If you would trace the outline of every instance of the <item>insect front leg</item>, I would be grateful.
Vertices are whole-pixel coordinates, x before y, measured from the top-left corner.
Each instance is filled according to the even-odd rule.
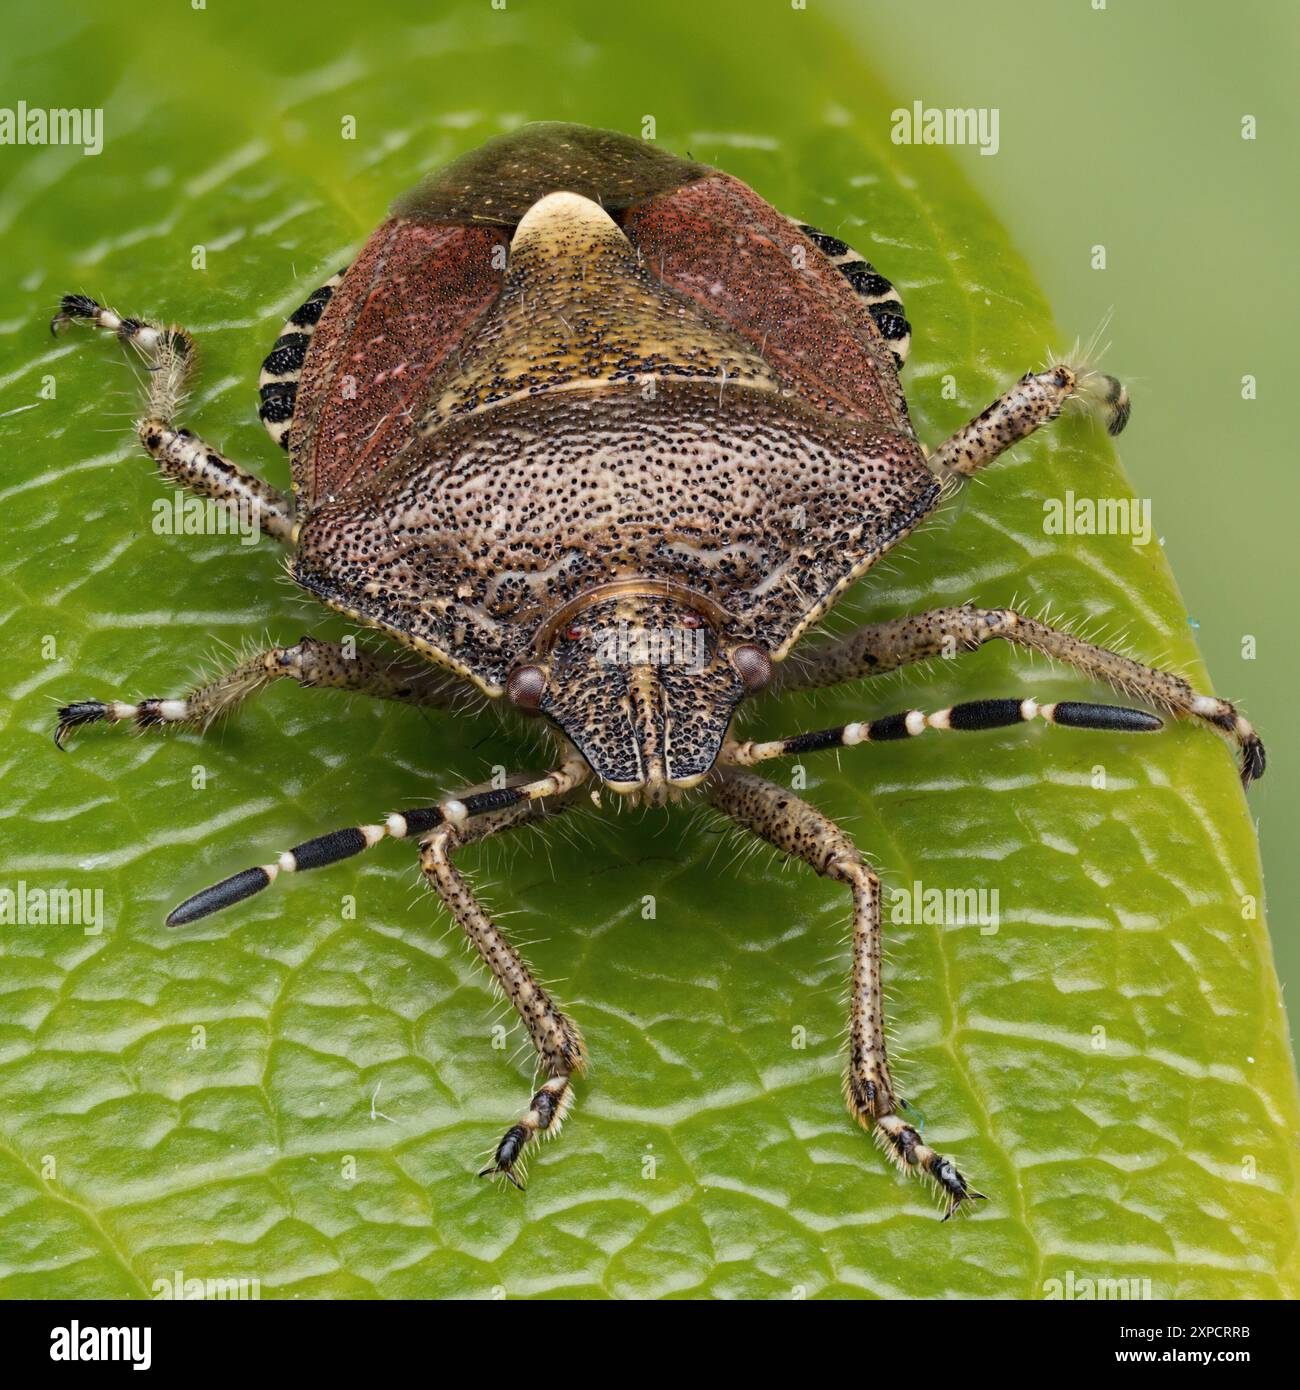
[[[556,1136],[573,1102],[572,1078],[585,1072],[587,1061],[585,1046],[576,1026],[559,1010],[522,957],[483,908],[452,859],[464,845],[537,818],[551,808],[528,803],[458,826],[442,825],[422,842],[421,869],[455,920],[460,925],[529,1031],[545,1081],[532,1097],[523,1116],[508,1128],[480,1176],[500,1174],[522,1189],[520,1168],[523,1153],[533,1139]]]
[[[50,326],[55,333],[66,322],[86,322],[111,332],[141,352],[149,374],[147,409],[137,424],[138,436],[164,477],[181,484],[198,495],[222,502],[250,517],[262,531],[284,542],[291,541],[294,523],[293,500],[229,460],[186,429],[175,427],[174,417],[184,399],[196,361],[195,341],[185,329],[174,326],[163,328],[133,317],[123,317],[83,295],[66,295]]]
[[[942,476],[960,479],[973,475],[1006,450],[1058,415],[1068,400],[1077,399],[1101,411],[1109,433],[1117,436],[1125,427],[1132,411],[1127,389],[1115,378],[1083,366],[1061,363],[1046,371],[1027,374],[929,456],[929,464]]]
[[[62,748],[70,730],[85,724],[130,722],[140,728],[171,726],[204,728],[277,680],[290,679],[305,687],[343,690],[401,702],[450,708],[465,689],[431,664],[387,659],[361,652],[349,655],[342,645],[305,636],[292,647],[274,647],[251,656],[179,697],[121,701],[80,700],[61,707],[54,741]]]
[[[753,774],[725,768],[706,791],[712,805],[790,857],[801,859],[821,874],[847,885],[853,901],[853,926],[849,1053],[845,1077],[845,1097],[850,1112],[867,1131],[873,1131],[891,1158],[906,1172],[915,1172],[932,1180],[946,1199],[945,1220],[963,1203],[983,1196],[971,1188],[954,1163],[925,1144],[916,1128],[898,1113],[901,1106],[892,1081],[886,1048],[881,975],[880,881],[846,833],[820,811],[788,791]]]
[[[1251,724],[1227,701],[1197,692],[1185,679],[1081,639],[1012,610],[963,606],[937,609],[865,627],[834,640],[797,649],[791,661],[780,668],[771,688],[785,690],[825,687],[892,671],[908,664],[977,649],[990,640],[1000,640],[1049,656],[1121,691],[1180,717],[1199,720],[1232,738],[1240,751],[1240,774],[1245,785],[1263,775],[1266,764],[1264,746]]]

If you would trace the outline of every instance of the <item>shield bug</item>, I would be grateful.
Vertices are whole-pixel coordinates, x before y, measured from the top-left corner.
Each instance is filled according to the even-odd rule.
[[[194,895],[167,918],[178,927],[265,890],[279,875],[326,866],[393,838],[418,840],[422,871],[520,1013],[546,1079],[483,1170],[515,1180],[529,1141],[559,1129],[585,1061],[584,1043],[455,867],[461,846],[561,812],[576,797],[600,787],[656,805],[692,796],[849,890],[853,919],[847,1106],[903,1169],[933,1179],[951,1212],[978,1196],[954,1163],[925,1144],[889,1076],[881,988],[880,879],[847,834],[812,805],[751,769],[791,754],[1043,720],[1078,730],[1146,732],[1162,725],[1155,713],[1104,704],[985,698],[930,712],[903,710],[761,743],[732,735],[737,708],[758,694],[853,682],[997,639],[1051,657],[1171,714],[1204,722],[1236,741],[1245,782],[1264,771],[1261,741],[1233,706],[1166,674],[1006,608],[945,607],[839,636],[804,639],[848,588],[935,508],[939,498],[1078,399],[1118,434],[1129,418],[1128,394],[1116,379],[1066,360],[1025,376],[932,453],[917,440],[900,380],[912,330],[891,282],[842,241],[781,214],[736,178],[618,134],[546,123],[488,142],[404,195],[349,268],[309,296],[284,327],[261,371],[261,418],[290,457],[294,496],[282,495],[174,422],[195,355],[189,335],[67,296],[53,326],[76,319],[110,330],[145,354],[151,386],[138,436],[164,475],[200,494],[249,508],[263,530],[288,545],[293,579],[325,604],[396,639],[407,654],[388,662],[311,639],[263,653],[179,698],[75,702],[61,709],[57,739],[92,721],[200,726],[278,678],[430,705],[449,705],[448,680],[545,722],[557,746],[551,769],[319,836]]]

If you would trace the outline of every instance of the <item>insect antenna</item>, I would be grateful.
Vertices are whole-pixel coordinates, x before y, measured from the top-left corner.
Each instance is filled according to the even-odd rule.
[[[571,759],[561,768],[536,781],[466,795],[463,799],[450,799],[436,805],[390,814],[383,823],[337,829],[299,844],[271,862],[240,871],[184,900],[166,918],[167,926],[183,926],[243,901],[270,886],[281,872],[293,872],[329,866],[373,847],[386,838],[403,839],[427,833],[441,825],[460,825],[477,815],[567,792],[586,779],[588,769],[581,758]]]

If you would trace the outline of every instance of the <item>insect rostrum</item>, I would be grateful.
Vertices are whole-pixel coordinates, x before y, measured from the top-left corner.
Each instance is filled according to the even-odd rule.
[[[733,738],[736,709],[754,695],[851,682],[996,639],[1050,656],[1173,715],[1205,722],[1236,741],[1246,782],[1264,772],[1264,750],[1250,725],[1227,701],[1009,609],[944,608],[863,628],[839,639],[804,638],[852,583],[935,509],[940,497],[1079,399],[1118,433],[1129,419],[1128,395],[1116,379],[1066,361],[1025,377],[930,454],[916,438],[899,378],[912,333],[895,287],[843,242],[782,215],[735,178],[620,135],[567,125],[537,125],[487,143],[402,197],[350,267],[304,301],[263,364],[260,413],[272,437],[290,452],[294,496],[284,496],[174,422],[194,360],[190,337],[68,295],[54,325],[77,319],[115,332],[149,360],[149,398],[138,435],[164,475],[202,495],[251,508],[261,529],[290,546],[292,577],[325,604],[398,640],[409,655],[390,663],[311,639],[262,653],[179,699],[73,702],[62,709],[57,739],[92,721],[200,726],[278,678],[443,708],[454,703],[456,680],[546,722],[557,743],[553,770],[320,836],[190,897],[167,920],[178,927],[264,890],[280,873],[327,866],[389,838],[418,840],[423,871],[528,1026],[546,1079],[485,1170],[513,1180],[527,1144],[562,1124],[585,1045],[456,869],[459,847],[551,815],[595,786],[657,805],[692,795],[849,890],[854,911],[847,1105],[902,1167],[933,1179],[951,1212],[978,1195],[950,1160],[927,1146],[896,1095],[886,1054],[881,988],[880,880],[847,834],[812,805],[749,769],[792,754],[946,732],[972,732],[1039,720],[1076,729],[1132,734],[1160,728],[1156,714],[1110,705],[1008,698],[889,713],[764,743]]]

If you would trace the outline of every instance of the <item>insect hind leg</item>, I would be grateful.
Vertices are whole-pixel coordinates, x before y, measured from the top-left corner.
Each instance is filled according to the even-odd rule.
[[[586,1071],[586,1050],[577,1027],[555,1005],[519,953],[485,911],[453,860],[455,853],[468,843],[556,812],[557,808],[529,803],[458,826],[441,826],[422,841],[421,871],[477,951],[528,1030],[546,1080],[533,1095],[523,1116],[508,1128],[479,1177],[498,1175],[522,1189],[521,1163],[526,1149],[534,1140],[557,1135],[574,1099],[572,1078]]]
[[[945,1200],[945,1220],[967,1202],[985,1199],[964,1178],[953,1161],[925,1144],[915,1126],[905,1118],[905,1106],[894,1089],[886,1048],[881,963],[880,881],[844,830],[817,809],[785,789],[754,774],[727,768],[708,787],[709,802],[737,823],[790,857],[801,859],[819,873],[849,887],[853,905],[852,962],[849,1049],[844,1080],[845,1100],[855,1120],[874,1135],[899,1168],[932,1181]]]
[[[187,330],[177,326],[162,327],[135,317],[124,317],[85,295],[65,295],[50,327],[55,334],[67,323],[82,322],[111,333],[140,352],[148,372],[146,409],[137,424],[137,436],[164,476],[198,495],[218,501],[248,515],[260,530],[283,542],[291,541],[294,524],[293,501],[257,476],[239,467],[192,433],[174,424],[174,418],[185,400],[198,356],[194,340]]]

